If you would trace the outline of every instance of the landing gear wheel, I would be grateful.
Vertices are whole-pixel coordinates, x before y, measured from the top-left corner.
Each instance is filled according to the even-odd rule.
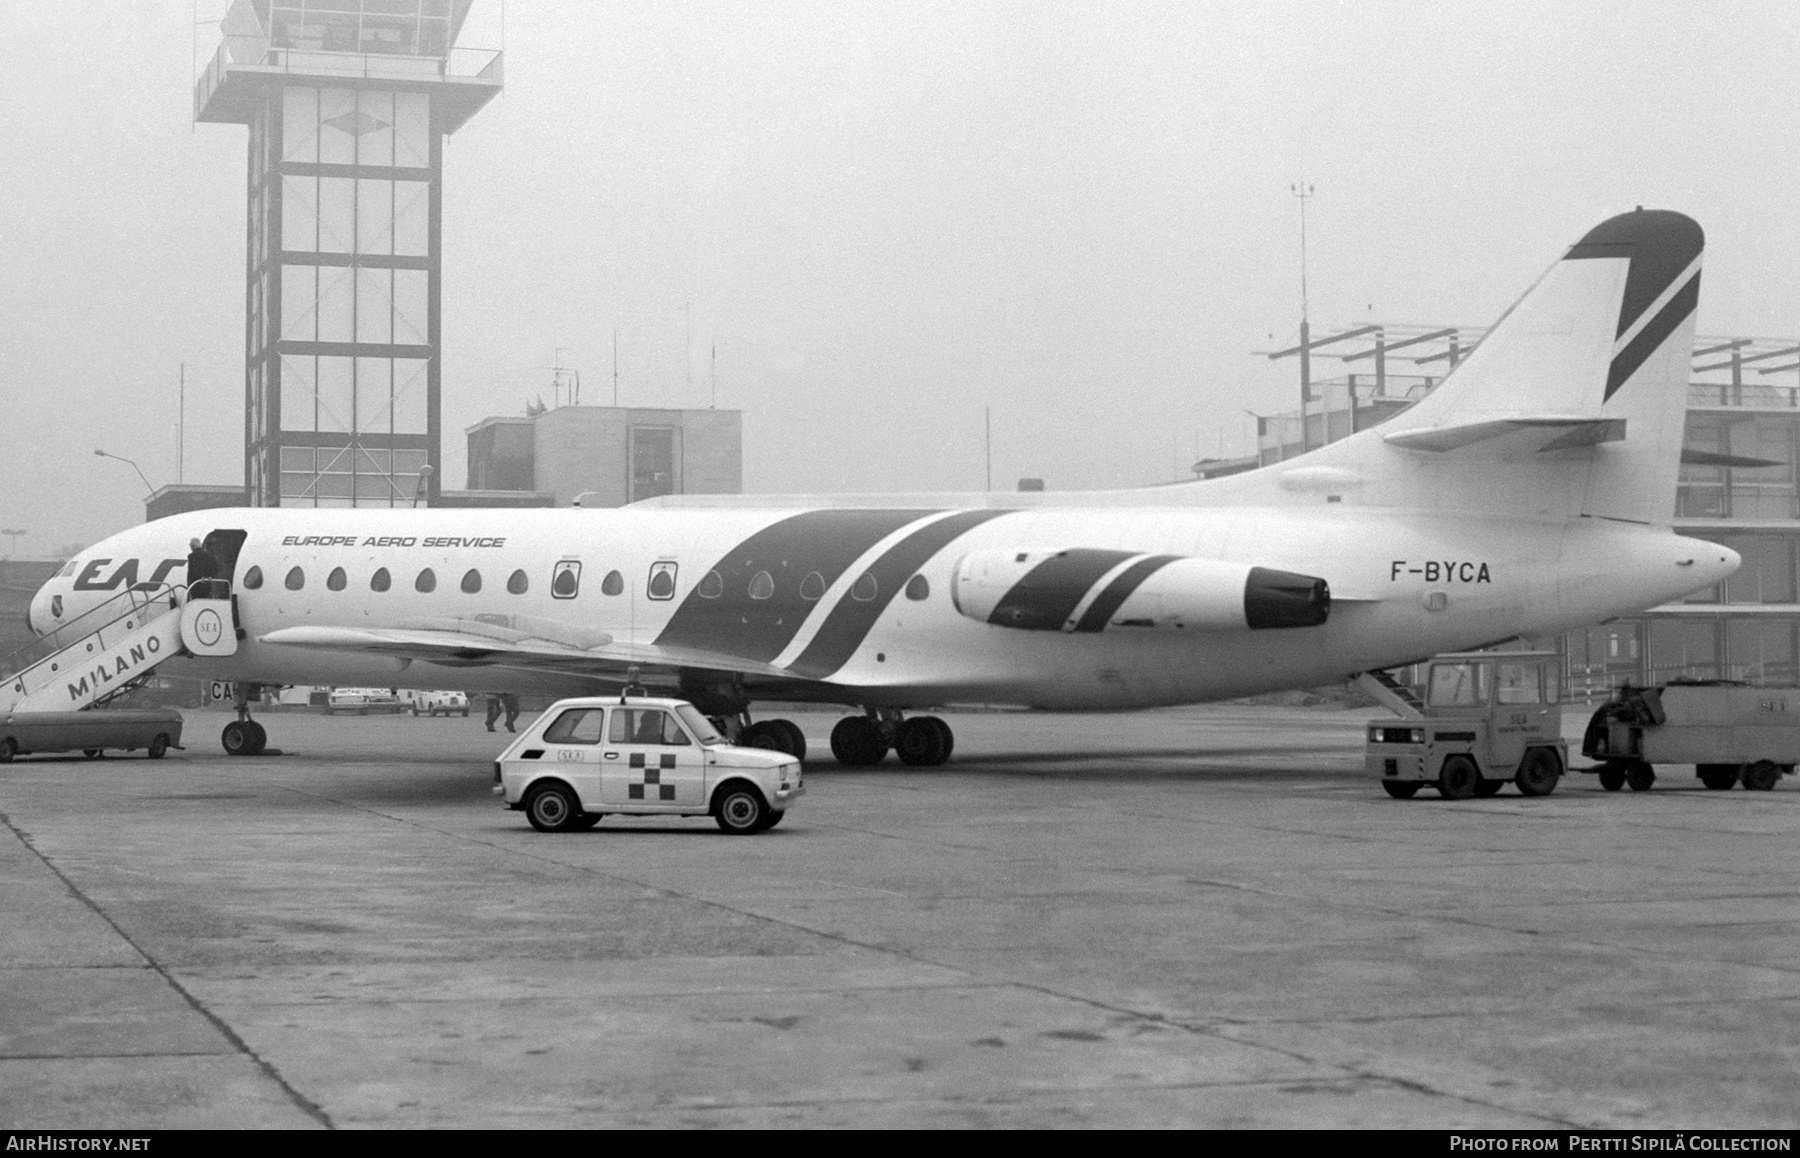
[[[1448,800],[1464,800],[1474,796],[1481,781],[1478,769],[1472,759],[1464,755],[1453,755],[1444,760],[1437,783],[1441,797]]]
[[[738,743],[743,746],[753,747],[782,752],[804,761],[806,750],[805,734],[789,720],[764,720],[752,724],[741,733]]]
[[[831,751],[840,764],[851,767],[868,767],[878,763],[887,755],[888,745],[875,721],[865,716],[855,716],[842,719],[834,726],[830,740]]]
[[[1718,765],[1698,765],[1696,774],[1708,790],[1730,790],[1738,781],[1740,768],[1733,765]]]
[[[1639,761],[1629,764],[1625,770],[1625,782],[1634,791],[1640,792],[1650,790],[1655,780],[1655,773],[1653,767],[1646,762]]]
[[[894,748],[901,762],[910,766],[935,766],[943,763],[948,754],[943,743],[944,736],[940,724],[928,717],[919,717],[904,721],[897,731]]]
[[[1603,789],[1610,792],[1615,792],[1621,789],[1626,781],[1626,773],[1623,767],[1615,763],[1608,762],[1601,765],[1598,770],[1598,779]]]
[[[146,750],[146,756],[150,759],[162,759],[170,744],[169,736],[165,733],[157,733],[150,742]]]
[[[579,807],[579,800],[572,788],[560,782],[555,781],[534,786],[526,802],[527,818],[534,828],[542,832],[569,832],[579,829],[583,814]]]
[[[713,813],[718,826],[727,834],[738,835],[753,834],[769,827],[771,812],[759,792],[749,785],[739,783],[726,786],[715,799]]]
[[[1741,774],[1743,784],[1746,790],[1763,791],[1773,790],[1780,777],[1780,768],[1770,761],[1758,761],[1745,767]]]
[[[954,733],[948,724],[940,718],[934,717],[916,717],[921,721],[929,724],[941,733],[943,744],[943,755],[940,763],[947,762],[954,750]]]
[[[1412,799],[1425,782],[1418,781],[1382,780],[1382,785],[1387,794],[1391,797],[1397,799]]]
[[[233,756],[247,756],[253,754],[253,734],[249,729],[249,722],[234,720],[225,725],[221,733],[221,744],[227,754]]]
[[[11,763],[18,752],[17,742],[11,737],[0,738],[0,763]]]
[[[1513,781],[1523,795],[1536,797],[1547,796],[1554,791],[1562,773],[1562,763],[1555,750],[1547,748],[1534,748],[1526,750]]]
[[[244,755],[258,755],[264,752],[267,746],[267,733],[265,728],[259,723],[253,720],[246,720],[244,724],[250,735],[251,747]]]

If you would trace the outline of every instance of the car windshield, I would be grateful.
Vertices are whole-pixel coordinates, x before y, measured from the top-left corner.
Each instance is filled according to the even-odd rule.
[[[680,704],[675,709],[676,715],[700,744],[707,746],[723,744],[725,740],[706,717],[690,704]]]

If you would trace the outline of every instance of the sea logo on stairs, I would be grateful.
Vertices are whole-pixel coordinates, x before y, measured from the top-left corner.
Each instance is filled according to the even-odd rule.
[[[193,627],[197,638],[203,645],[210,647],[217,644],[223,633],[222,619],[216,609],[204,608],[195,616]]]

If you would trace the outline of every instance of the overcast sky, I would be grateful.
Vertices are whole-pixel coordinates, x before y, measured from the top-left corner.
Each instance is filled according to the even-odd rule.
[[[1309,179],[1309,276],[1315,328],[1376,321],[1486,325],[1588,226],[1639,203],[1691,213],[1709,234],[1700,332],[1800,336],[1800,7],[1789,0],[1726,3],[1142,3],[716,3],[478,0],[461,44],[505,47],[506,90],[445,146],[444,484],[465,485],[465,426],[550,395],[553,360],[580,368],[585,402],[610,399],[614,327],[624,405],[707,406],[715,346],[718,405],[744,410],[746,490],[765,492],[981,488],[984,407],[992,405],[994,485],[1037,474],[1057,490],[1166,482],[1199,456],[1251,448],[1250,411],[1292,409],[1296,368],[1252,353],[1297,332],[1300,299],[1296,179]],[[176,480],[177,368],[187,362],[187,482],[242,483],[245,128],[191,123],[196,28],[191,0],[66,0],[5,7],[0,33],[0,111],[9,162],[0,168],[0,526],[29,529],[19,553],[39,555],[141,522],[143,486],[129,466],[93,456],[96,447],[136,459],[155,487]],[[218,44],[216,23],[197,28],[202,65]],[[201,21],[222,16],[225,0],[198,0]]]

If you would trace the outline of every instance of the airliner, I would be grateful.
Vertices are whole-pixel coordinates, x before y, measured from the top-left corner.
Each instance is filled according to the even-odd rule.
[[[205,539],[229,580],[237,648],[228,656],[173,655],[162,670],[256,686],[317,684],[567,695],[607,693],[632,683],[683,697],[729,724],[738,741],[805,755],[806,739],[792,721],[752,716],[758,701],[846,705],[830,746],[844,763],[943,763],[955,739],[932,705],[987,704],[1062,711],[1119,710],[1194,703],[1322,684],[1456,650],[1559,632],[1667,602],[1717,583],[1740,565],[1734,551],[1671,530],[1704,237],[1698,224],[1677,212],[1638,209],[1599,223],[1554,262],[1435,391],[1385,423],[1287,461],[1229,477],[1154,488],[1082,493],[833,496],[669,496],[611,510],[224,509],[177,515],[127,530],[83,551],[33,597],[31,626],[45,632],[134,587],[178,586],[190,537]],[[226,750],[257,751],[267,738],[241,693]]]

